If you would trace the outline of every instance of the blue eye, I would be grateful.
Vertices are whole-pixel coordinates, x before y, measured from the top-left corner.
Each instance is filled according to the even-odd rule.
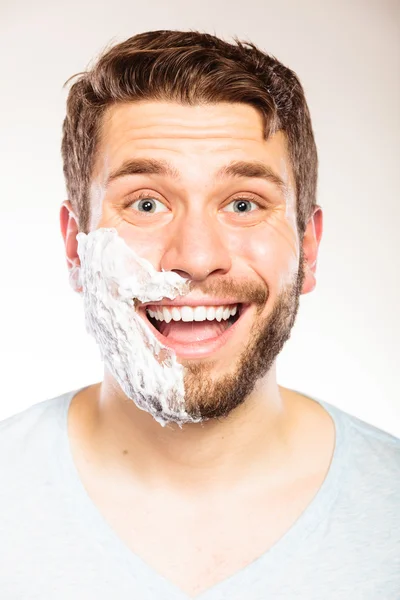
[[[165,212],[168,210],[164,204],[158,200],[154,198],[149,197],[147,198],[138,199],[129,206],[138,212],[152,214],[156,213]]]
[[[234,212],[238,214],[248,213],[253,209],[259,207],[256,203],[251,201],[247,199],[238,199],[233,201],[223,209],[229,212]]]

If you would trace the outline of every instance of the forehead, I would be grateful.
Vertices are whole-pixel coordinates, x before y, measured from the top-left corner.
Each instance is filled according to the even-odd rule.
[[[107,176],[131,158],[164,158],[175,164],[178,170],[206,175],[210,175],[230,160],[255,160],[264,162],[293,186],[293,176],[289,159],[285,134],[279,131],[266,140],[264,138],[264,122],[261,113],[252,106],[241,103],[222,103],[190,106],[173,102],[143,101],[110,106],[103,115],[93,174]]]

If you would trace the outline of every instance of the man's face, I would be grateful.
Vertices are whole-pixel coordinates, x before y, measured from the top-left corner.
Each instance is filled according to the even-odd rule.
[[[260,114],[249,105],[223,103],[201,106],[185,106],[175,103],[143,102],[114,106],[106,111],[92,179],[91,209],[92,215],[90,230],[112,226],[135,252],[152,263],[158,271],[175,271],[192,281],[191,291],[187,296],[139,307],[139,313],[161,342],[175,351],[178,360],[185,368],[185,394],[188,413],[199,411],[205,417],[224,416],[241,403],[253,389],[256,381],[267,373],[288,337],[293,325],[304,280],[303,255],[296,224],[295,186],[284,134],[279,131],[266,142],[263,138],[263,123]],[[175,307],[179,320],[169,322],[157,320],[164,307],[173,315],[173,303],[193,307],[205,306],[209,320],[192,321],[191,311]],[[218,321],[208,311],[210,306],[231,308],[237,314]],[[139,158],[160,162],[164,169],[138,163]],[[203,320],[205,310],[199,309],[196,314]]]

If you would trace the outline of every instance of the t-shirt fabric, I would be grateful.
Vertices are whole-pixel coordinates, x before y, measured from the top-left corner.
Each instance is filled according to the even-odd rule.
[[[0,422],[0,599],[6,600],[189,600],[189,596],[160,575],[127,547],[107,523],[85,490],[72,458],[67,431],[67,416],[70,403],[76,392],[69,392],[59,397],[41,402]],[[312,398],[326,409],[334,420],[336,432],[335,448],[329,470],[323,483],[311,502],[284,536],[256,560],[233,575],[197,596],[197,600],[400,600],[400,439],[357,418],[326,402]]]

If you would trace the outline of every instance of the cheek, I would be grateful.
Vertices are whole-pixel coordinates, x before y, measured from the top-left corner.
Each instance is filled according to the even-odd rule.
[[[298,269],[299,261],[299,243],[295,219],[285,219],[281,213],[269,220],[253,227],[235,228],[228,230],[220,229],[220,236],[236,267],[248,274],[250,269],[269,285],[272,296],[276,295],[291,282]],[[146,228],[135,227],[126,221],[114,210],[103,204],[103,211],[97,227],[113,227],[131,248],[140,256],[151,262],[157,269],[161,257],[169,240],[168,229],[149,232]]]
[[[124,212],[116,207],[109,201],[105,202],[103,201],[100,210],[99,208],[93,213],[91,221],[92,225],[91,230],[103,228],[115,228],[122,239],[141,257],[149,261],[158,269],[159,260],[165,243],[166,233],[162,228],[158,228],[157,231],[135,226],[124,218]],[[96,204],[98,208],[100,204],[100,199]],[[96,221],[93,225],[93,221],[96,216]]]
[[[251,269],[264,281],[271,287],[271,293],[277,294],[291,282],[298,269],[299,261],[299,245],[297,231],[289,221],[277,220],[254,227],[242,230],[236,240],[230,240],[233,244],[232,250],[236,256],[240,256],[246,267]]]
[[[103,225],[106,227],[115,227],[119,235],[128,245],[133,250],[141,257],[151,262],[154,267],[159,271],[159,264],[162,254],[165,242],[165,236],[161,230],[149,232],[149,229],[142,229],[139,227],[134,227],[119,216],[114,218],[114,222],[118,220],[115,225]]]

